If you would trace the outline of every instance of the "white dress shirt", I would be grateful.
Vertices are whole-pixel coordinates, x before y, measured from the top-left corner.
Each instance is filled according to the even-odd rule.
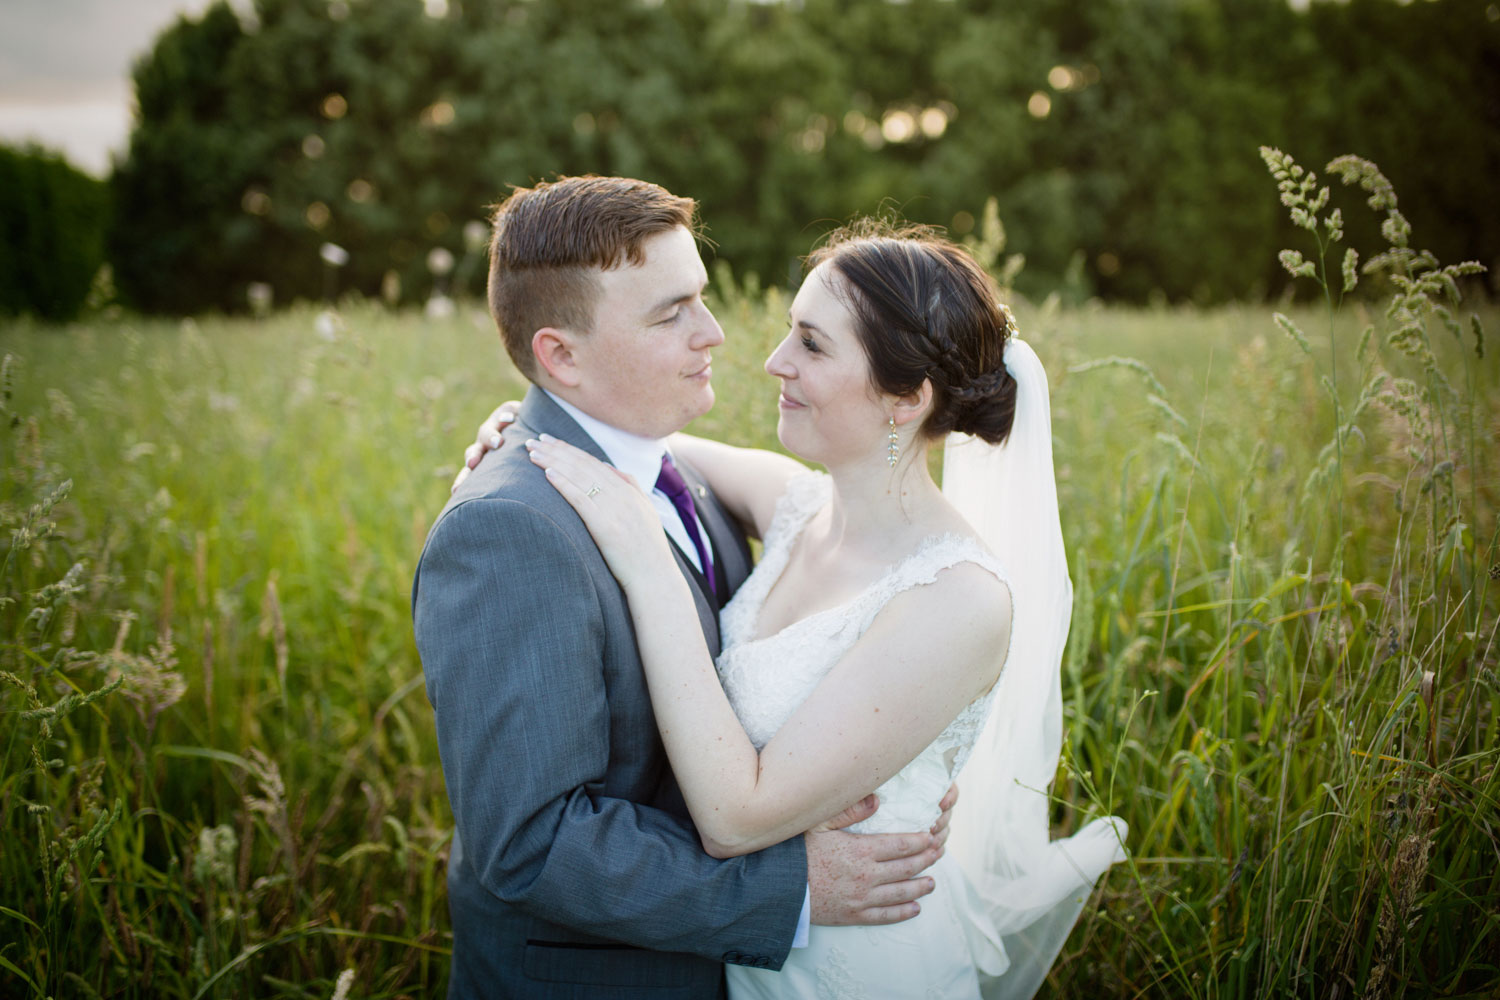
[[[703,568],[696,549],[684,526],[677,509],[666,495],[654,487],[661,470],[662,455],[669,453],[664,439],[650,439],[621,430],[596,419],[554,394],[546,393],[594,440],[616,468],[632,476],[651,500],[666,531],[687,559],[702,572]],[[810,886],[805,892],[803,905],[792,944],[794,948],[806,947],[810,923]],[[712,544],[707,531],[699,522],[700,536],[711,560],[713,556]]]
[[[632,476],[650,498],[666,531],[688,559],[700,572],[704,570],[696,548],[689,535],[676,508],[667,496],[654,486],[660,474],[663,455],[669,453],[664,439],[651,439],[632,434],[602,422],[549,392],[549,396],[562,407],[597,444],[617,469]],[[700,536],[711,560],[713,556],[712,542],[700,521]]]

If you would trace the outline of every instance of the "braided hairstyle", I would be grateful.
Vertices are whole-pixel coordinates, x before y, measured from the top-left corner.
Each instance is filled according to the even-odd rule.
[[[933,406],[920,431],[928,439],[938,439],[953,431],[974,435],[994,445],[1008,437],[1016,409],[1016,384],[1002,362],[1006,340],[1015,330],[1010,312],[999,300],[996,284],[967,251],[924,226],[899,226],[868,218],[837,230],[808,259],[811,268],[826,263],[843,280],[833,285],[855,316],[855,328],[870,365],[872,381],[877,389],[892,396],[916,392],[924,380],[932,382]]]

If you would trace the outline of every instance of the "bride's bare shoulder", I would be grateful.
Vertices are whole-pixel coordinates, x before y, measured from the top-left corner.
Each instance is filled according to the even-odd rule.
[[[967,559],[952,563],[937,571],[925,585],[912,587],[897,595],[886,605],[860,643],[880,649],[884,657],[923,663],[927,679],[943,676],[961,696],[962,705],[988,691],[998,677],[1006,655],[996,652],[1009,650],[1012,619],[1012,598],[1009,586],[986,567]]]
[[[943,601],[951,605],[956,614],[964,617],[983,616],[991,620],[1002,620],[1008,629],[1012,610],[1012,597],[1009,583],[994,567],[970,560],[961,560],[937,572],[933,585]]]

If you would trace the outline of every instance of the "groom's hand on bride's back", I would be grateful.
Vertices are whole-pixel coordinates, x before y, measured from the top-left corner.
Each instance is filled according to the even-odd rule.
[[[805,834],[813,925],[875,925],[896,923],[916,916],[921,909],[917,900],[934,890],[934,879],[921,874],[942,856],[948,833],[948,819],[958,791],[954,785],[941,802],[942,815],[929,831],[920,833],[880,834],[851,834],[843,828],[870,817],[879,805],[873,794]]]

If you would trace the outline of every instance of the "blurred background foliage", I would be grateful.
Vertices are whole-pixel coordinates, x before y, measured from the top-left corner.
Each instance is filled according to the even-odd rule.
[[[18,150],[0,146],[0,316],[27,312],[45,320],[65,320],[72,317],[84,302],[103,258],[107,198],[104,184],[72,167],[60,157],[35,146]]]
[[[442,995],[451,940],[443,878],[452,826],[407,609],[413,565],[476,417],[522,389],[479,302],[486,208],[512,185],[583,170],[637,174],[699,198],[717,246],[710,300],[729,337],[714,359],[719,401],[699,432],[774,448],[775,398],[760,364],[784,329],[788,276],[827,224],[882,207],[977,237],[979,258],[1016,292],[1017,317],[1051,375],[1058,483],[1077,598],[1063,674],[1069,747],[1054,788],[1059,835],[1102,810],[1129,820],[1131,861],[1103,880],[1048,980],[1048,996],[1414,998],[1500,995],[1500,679],[1499,372],[1494,304],[1466,307],[1442,260],[1496,264],[1500,2],[1357,0],[1295,12],[1278,0],[1148,0],[757,4],[710,0],[607,4],[362,0],[248,0],[176,24],[136,66],[140,125],[107,184],[38,149],[0,152],[0,312],[38,316],[0,325],[0,716],[8,723],[0,768],[0,996],[290,997]],[[1317,255],[1338,240],[1293,228],[1254,147],[1279,144],[1313,169],[1349,150],[1380,161],[1418,238],[1344,182],[1331,196],[1368,270],[1348,302],[1335,248],[1289,307],[1201,304],[1292,295],[1277,250]],[[257,317],[143,318],[112,306],[167,313],[255,310]],[[372,296],[447,310],[386,310]]]
[[[1500,176],[1500,8],[1486,0],[1316,2],[1301,12],[1278,0],[1099,0],[912,0],[908,2],[681,0],[603,4],[585,0],[256,0],[233,9],[221,3],[166,30],[135,68],[139,121],[108,185],[114,213],[107,246],[122,301],[144,312],[245,310],[252,285],[278,302],[353,291],[395,299],[479,290],[486,209],[510,189],[566,172],[642,176],[698,199],[720,258],[772,285],[784,284],[819,234],[854,213],[887,210],[967,236],[994,196],[1013,251],[1026,255],[1016,290],[1033,297],[1208,303],[1280,295],[1287,283],[1274,258],[1292,235],[1282,213],[1264,199],[1257,144],[1280,146],[1313,165],[1350,151],[1380,162],[1439,259],[1500,259],[1500,199],[1473,197]],[[341,269],[319,261],[319,248],[330,241],[350,253]],[[452,255],[453,270],[432,273],[428,255],[439,246]]]

